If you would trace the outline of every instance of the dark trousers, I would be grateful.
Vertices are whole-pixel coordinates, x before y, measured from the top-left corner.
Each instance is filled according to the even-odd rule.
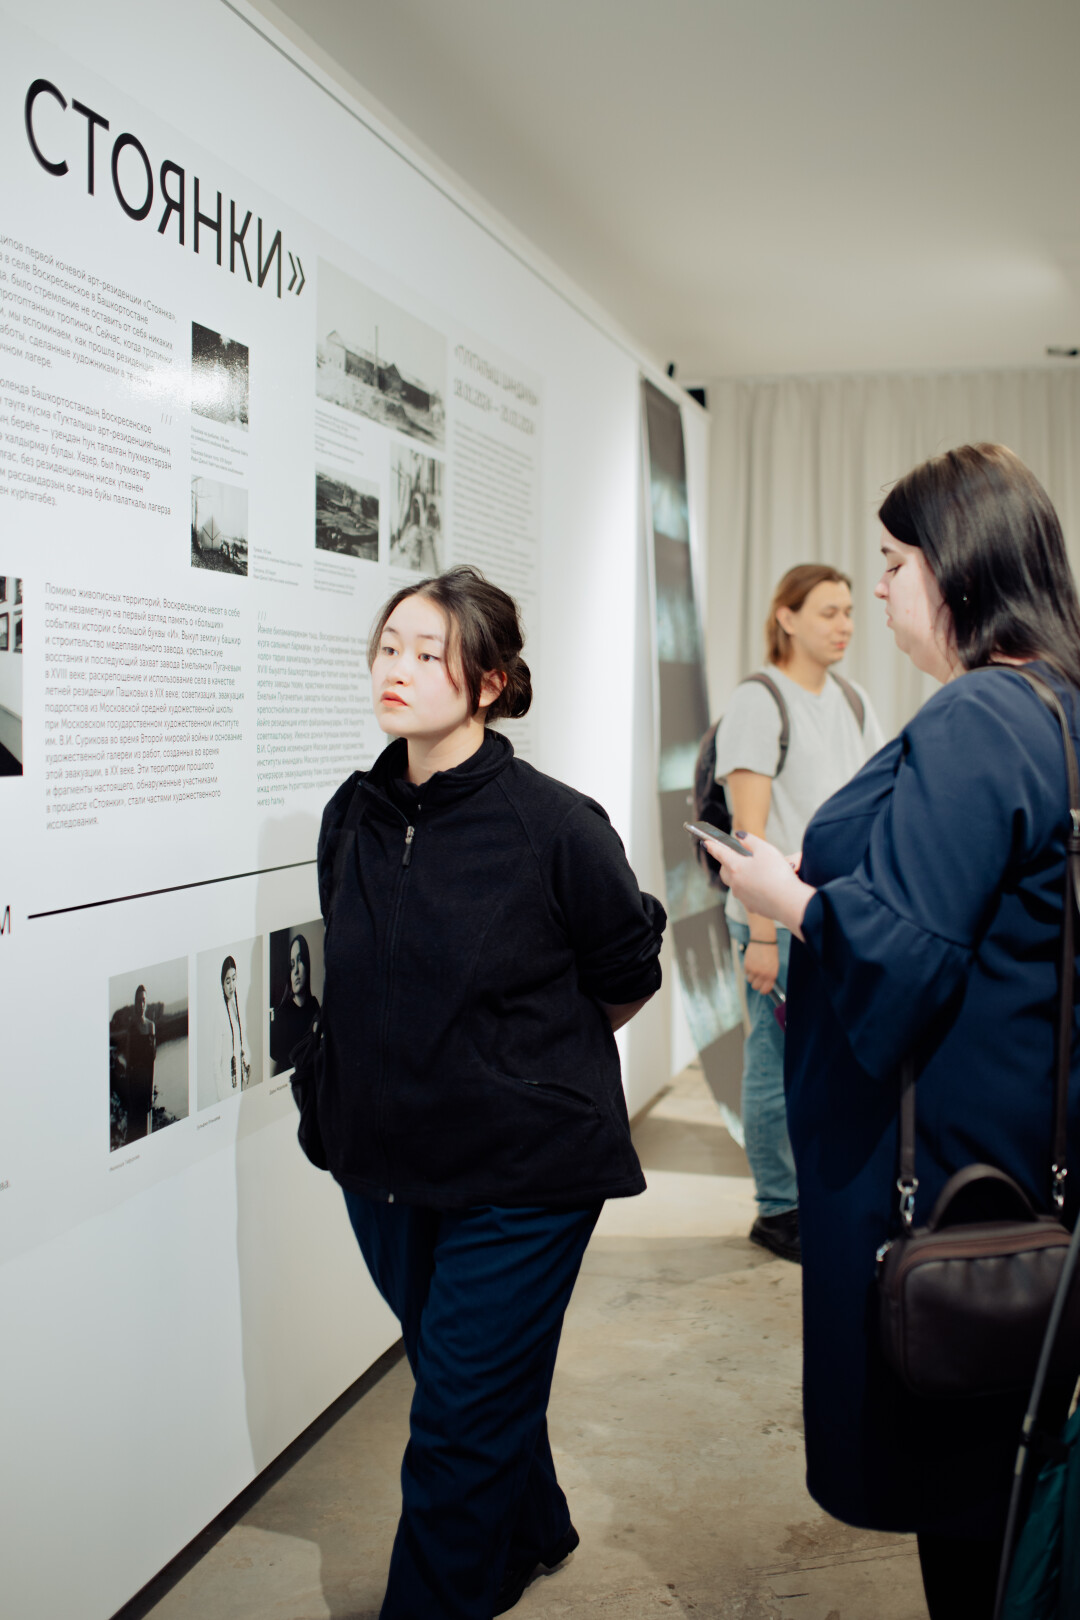
[[[567,1211],[480,1206],[456,1212],[380,1202],[345,1192],[349,1216],[375,1284],[401,1322],[405,1348],[415,1380],[409,1439],[402,1466],[402,1509],[380,1620],[490,1620],[506,1563],[535,1564],[568,1530],[571,1517],[557,1481],[547,1435],[546,1412],[563,1318],[600,1207]]]
[[[921,1569],[930,1620],[992,1620],[999,1568],[1004,1540],[1003,1534],[980,1540],[920,1533],[917,1538]]]

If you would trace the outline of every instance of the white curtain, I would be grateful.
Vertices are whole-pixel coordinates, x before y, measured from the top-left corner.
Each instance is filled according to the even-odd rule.
[[[1074,569],[1080,572],[1080,362],[1077,367],[959,374],[856,376],[811,379],[727,380],[707,384],[712,421],[706,615],[711,706],[720,714],[736,682],[763,660],[763,626],[773,588],[786,569],[805,560],[830,562],[852,577],[856,611],[856,635],[842,669],[866,685],[887,734],[895,732],[935,688],[895,648],[872,590],[880,574],[880,529],[875,512],[891,482],[922,460],[965,442],[993,441],[1006,444],[1024,459],[1046,486],[1060,515]]]

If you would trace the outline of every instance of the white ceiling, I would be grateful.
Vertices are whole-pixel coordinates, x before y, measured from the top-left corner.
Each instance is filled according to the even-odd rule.
[[[1080,344],[1080,0],[278,0],[278,5],[319,47],[663,361],[674,359],[683,381],[714,376],[1019,366],[1041,363],[1047,344]]]

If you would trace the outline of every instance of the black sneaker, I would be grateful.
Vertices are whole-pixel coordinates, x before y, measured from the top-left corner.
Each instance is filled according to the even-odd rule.
[[[515,1606],[530,1583],[539,1576],[550,1574],[572,1554],[579,1544],[580,1538],[572,1523],[563,1538],[534,1565],[508,1565],[505,1571],[492,1616],[501,1615]]]
[[[801,1265],[801,1246],[798,1208],[773,1216],[758,1216],[749,1233],[749,1239],[782,1258]]]

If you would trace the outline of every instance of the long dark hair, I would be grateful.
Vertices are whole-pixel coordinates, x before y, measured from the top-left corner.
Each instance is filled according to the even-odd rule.
[[[1001,657],[1045,659],[1074,685],[1080,686],[1080,605],[1057,514],[1042,484],[1014,453],[1000,445],[984,443],[951,450],[919,465],[897,482],[878,511],[883,525],[895,539],[921,549],[952,619],[956,652],[964,669],[984,667]]]
[[[279,1004],[279,1009],[284,1008],[293,997],[291,982],[291,951],[294,944],[299,944],[299,956],[305,968],[307,993],[308,997],[312,996],[311,979],[311,964],[309,948],[305,936],[301,933],[297,933],[289,943],[288,951],[289,961],[287,971],[284,991]]]
[[[501,672],[507,678],[503,691],[485,711],[485,722],[524,716],[532,703],[531,674],[521,654],[524,638],[516,601],[471,565],[461,565],[398,590],[382,608],[371,631],[368,646],[369,669],[373,664],[386,623],[398,604],[413,596],[425,596],[442,608],[449,622],[451,637],[448,670],[456,687],[454,664],[459,664],[474,715],[479,708],[484,675]]]
[[[224,997],[224,980],[229,970],[237,972],[237,964],[232,956],[228,955],[222,962],[220,977],[223,996],[230,1022],[230,1029],[232,1020],[232,1009],[229,1004],[228,998]],[[239,1035],[242,1043],[242,1028],[238,993],[234,991],[236,1006],[236,1016]]]

